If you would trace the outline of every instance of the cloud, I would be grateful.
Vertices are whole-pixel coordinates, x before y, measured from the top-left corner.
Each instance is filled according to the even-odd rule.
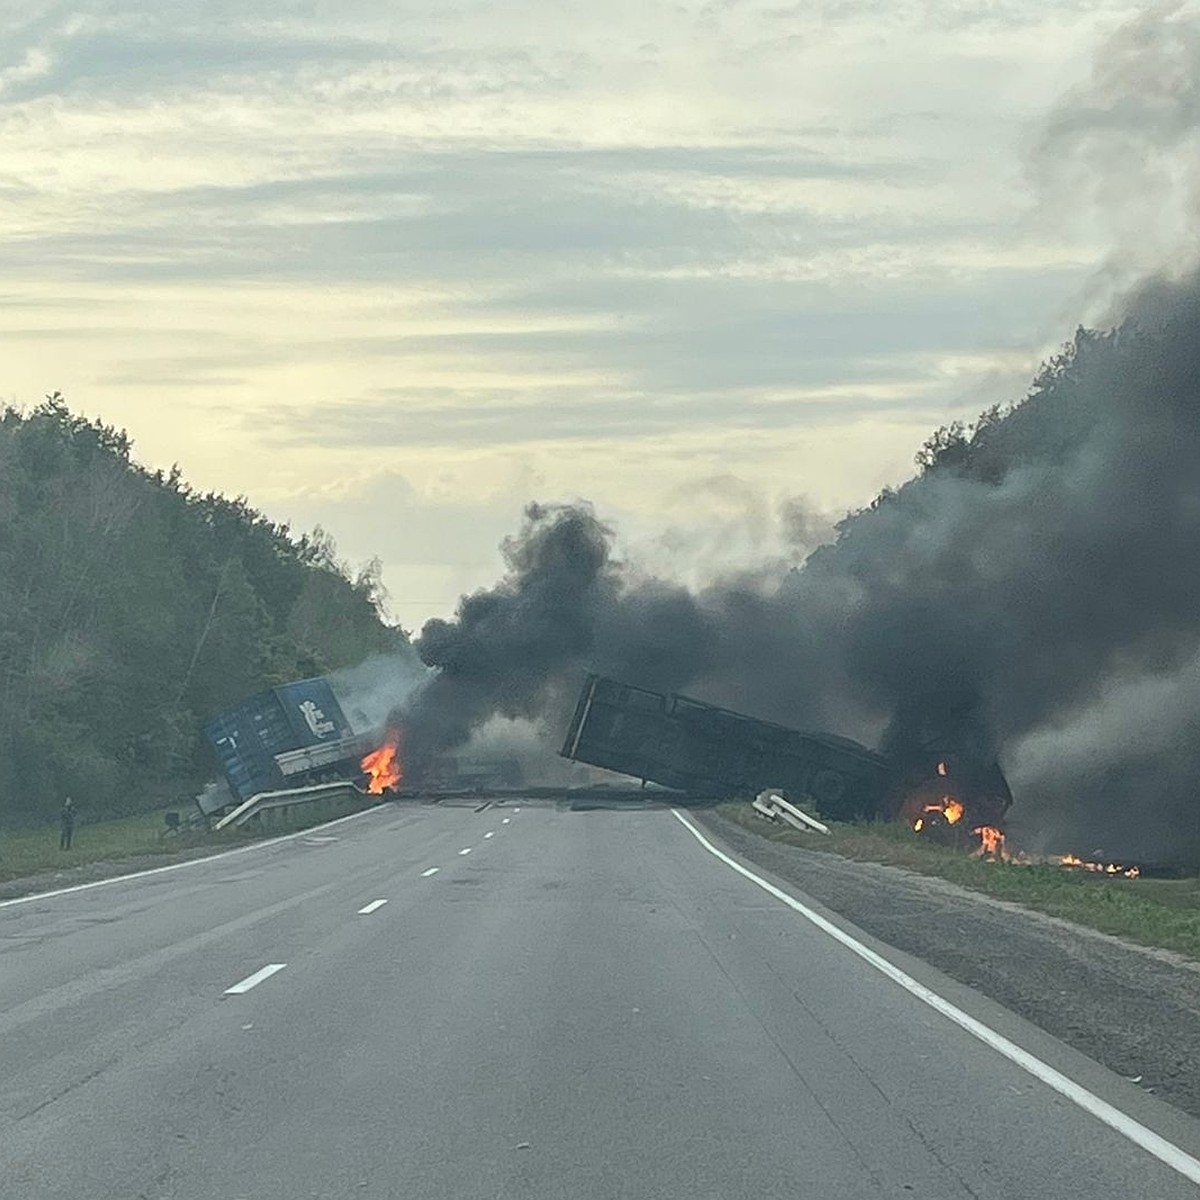
[[[176,0],[88,0],[27,5],[0,47],[0,274],[7,391],[26,400],[61,387],[77,405],[129,426],[141,452],[157,464],[178,460],[199,485],[244,493],[275,511],[342,512],[346,530],[371,530],[398,573],[434,569],[405,555],[404,529],[424,546],[463,545],[472,571],[494,561],[498,504],[509,522],[529,497],[513,482],[536,474],[552,491],[585,490],[635,528],[648,529],[666,492],[708,479],[774,473],[761,501],[772,514],[785,491],[814,490],[819,508],[858,503],[907,464],[926,426],[1019,393],[1032,359],[1071,330],[1067,305],[1089,275],[1096,240],[1027,223],[1017,149],[1027,125],[1070,78],[1083,78],[1089,49],[1127,5],[1012,1],[709,5],[489,3],[228,3],[199,7]],[[366,472],[410,482],[361,492],[360,446],[388,456]],[[428,502],[451,479],[455,503]],[[371,501],[389,512],[389,524],[368,516]]]

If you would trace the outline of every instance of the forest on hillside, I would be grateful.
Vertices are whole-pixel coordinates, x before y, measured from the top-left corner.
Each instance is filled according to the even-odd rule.
[[[297,536],[238,499],[194,491],[177,472],[152,471],[135,462],[127,433],[75,414],[57,392],[26,413],[10,407],[0,412],[0,824],[22,824],[52,818],[66,793],[91,817],[130,812],[187,800],[216,771],[202,733],[203,722],[226,705],[264,687],[357,663],[371,653],[395,649],[406,635],[384,617],[377,563],[354,573],[338,561],[331,539],[319,532]]]

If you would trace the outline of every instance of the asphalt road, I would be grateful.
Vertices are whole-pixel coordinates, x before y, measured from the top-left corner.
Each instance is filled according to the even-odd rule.
[[[962,986],[836,922],[918,981],[910,989],[713,854],[669,810],[569,812],[547,804],[511,804],[477,813],[469,807],[385,808],[310,835],[165,873],[0,907],[0,1196],[34,1200],[441,1198],[465,1200],[938,1197],[1195,1197],[1200,1189],[1141,1145],[1155,1131],[1187,1155],[1200,1155],[1200,1126]],[[1114,1105],[1139,1123],[1127,1137],[1037,1077],[1052,1069],[1066,1073],[1084,1098]],[[1031,1055],[1023,1068],[933,1007],[941,996]]]

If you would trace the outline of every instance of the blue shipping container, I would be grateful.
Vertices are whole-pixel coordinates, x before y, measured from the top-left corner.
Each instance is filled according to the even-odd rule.
[[[278,754],[349,736],[352,732],[326,678],[315,678],[286,684],[256,695],[220,714],[206,725],[205,732],[213,746],[232,792],[241,801],[256,793],[285,786],[275,758]]]
[[[349,736],[352,732],[327,679],[318,678],[289,683],[273,689],[297,740],[286,749],[295,749]]]

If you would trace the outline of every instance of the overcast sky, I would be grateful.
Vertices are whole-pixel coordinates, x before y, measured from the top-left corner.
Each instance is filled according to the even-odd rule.
[[[1033,184],[1028,154],[1057,98],[1087,78],[1098,46],[1138,9],[1128,4],[1044,0],[602,3],[569,0],[132,2],[61,4],[0,0],[0,326],[6,399],[25,405],[58,388],[76,408],[128,427],[144,462],[180,465],[195,485],[243,494],[274,517],[329,528],[348,558],[382,557],[394,612],[409,627],[450,609],[460,591],[495,578],[496,544],[529,499],[590,498],[625,531],[636,552],[685,577],[774,547],[777,504],[791,495],[834,515],[904,477],[924,436],[939,423],[1019,394],[1039,356],[1074,330],[1104,247],[1101,232]]]

